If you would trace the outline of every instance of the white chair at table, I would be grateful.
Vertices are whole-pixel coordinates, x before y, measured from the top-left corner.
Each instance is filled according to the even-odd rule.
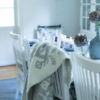
[[[25,54],[25,59],[27,62],[26,61],[27,69],[30,65],[30,48],[29,41],[25,38],[23,38],[23,43]]]
[[[35,31],[34,35],[37,35],[35,37],[41,42],[42,41],[46,41],[51,42],[51,43],[59,46],[60,48],[60,45],[61,41],[60,36],[62,32],[62,26],[61,25],[57,25],[43,26],[40,25],[37,27],[37,31]]]
[[[17,79],[17,83],[16,86],[17,84],[16,89],[16,100],[18,98],[19,92],[22,92],[23,90],[23,88],[25,80],[27,73],[27,68],[25,59],[23,47],[22,42],[22,36],[20,34],[16,34],[12,32],[10,34],[12,38],[13,48],[16,62],[17,73],[18,73]]]
[[[75,53],[73,54],[72,55],[72,59],[71,57],[73,68],[73,80],[74,78],[76,92],[77,100],[100,100],[100,61],[92,60],[90,59]]]
[[[69,100],[69,88],[68,88],[66,83],[63,81],[65,81],[64,76],[65,78],[64,74],[65,76],[65,71],[64,66],[62,66],[54,73],[53,77],[54,83],[54,92],[53,90],[54,97],[56,97],[61,100]],[[26,58],[28,62],[28,66],[30,66],[30,53],[31,51],[30,50],[31,48],[29,44],[29,40],[25,38],[24,37],[24,42],[23,42],[25,49],[26,54],[25,52],[26,56]],[[70,62],[67,62],[70,67],[69,63],[70,65]],[[39,40],[35,40],[37,43],[38,41]],[[34,38],[33,40],[34,42]]]
[[[54,92],[54,97],[56,97],[61,100],[69,100],[69,89],[65,83],[64,80],[65,82],[64,76],[65,72],[64,74],[64,67],[63,66],[57,70],[54,74],[53,76],[54,84],[54,89],[53,94]],[[37,29],[38,29],[37,32],[37,39],[41,39],[39,40],[42,41],[42,35],[44,35],[46,37],[47,41],[52,43],[53,44],[58,45],[56,46],[60,47],[60,36],[62,32],[61,25],[47,26],[41,26],[39,25]],[[55,41],[56,38],[57,36],[57,40],[58,42],[59,43],[55,44],[56,40]],[[51,40],[49,40],[50,37],[49,36],[51,35]]]
[[[36,39],[31,39],[31,40],[24,37],[23,40],[24,51],[25,55],[25,60],[28,62],[26,63],[28,68],[30,65],[30,59],[31,47],[33,46],[30,46],[30,42],[34,42],[38,43],[38,40]],[[33,45],[34,45],[34,44],[33,43]]]
[[[67,85],[65,81],[66,79],[65,78],[66,72],[64,67],[66,67],[62,65],[52,76],[53,82],[54,91],[53,92],[53,96],[59,99],[60,100],[70,100],[69,97],[69,87]],[[29,41],[26,39],[24,39],[24,47],[25,45],[27,55],[27,59],[29,62],[28,66],[30,66],[30,49],[31,49],[29,45]],[[66,63],[70,66],[71,66],[69,61]]]

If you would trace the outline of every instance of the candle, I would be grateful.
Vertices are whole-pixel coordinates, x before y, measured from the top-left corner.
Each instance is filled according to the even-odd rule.
[[[73,38],[71,36],[69,39],[70,43],[73,43]]]
[[[64,42],[66,39],[66,35],[62,34],[61,33],[61,38]]]
[[[72,37],[70,37],[70,41],[72,41]]]

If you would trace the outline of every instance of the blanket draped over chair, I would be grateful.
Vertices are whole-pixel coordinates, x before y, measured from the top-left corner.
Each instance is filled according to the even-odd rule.
[[[66,85],[69,85],[70,84],[71,76],[71,66],[69,66],[67,65],[69,60],[66,55],[66,54],[62,49],[58,48],[57,47],[52,45],[53,44],[48,43],[44,42],[46,43],[43,43],[39,44],[41,43],[36,44],[32,47],[31,54],[31,61],[30,66],[28,71],[28,75],[26,80],[23,94],[23,99],[21,100],[53,100],[53,82],[54,80],[52,78],[53,73],[57,71],[58,68],[59,70],[59,67],[65,66],[66,73],[65,78]]]

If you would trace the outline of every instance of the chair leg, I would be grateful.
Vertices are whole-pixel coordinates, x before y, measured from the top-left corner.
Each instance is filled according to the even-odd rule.
[[[20,90],[19,90],[22,95],[23,92],[23,88],[24,84],[23,86],[22,82],[20,82]]]
[[[20,81],[21,80],[17,79],[16,88],[16,97],[14,98],[18,99],[20,88]]]

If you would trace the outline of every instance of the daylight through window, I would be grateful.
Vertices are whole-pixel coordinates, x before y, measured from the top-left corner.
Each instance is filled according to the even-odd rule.
[[[14,0],[0,0],[0,27],[14,26]]]

